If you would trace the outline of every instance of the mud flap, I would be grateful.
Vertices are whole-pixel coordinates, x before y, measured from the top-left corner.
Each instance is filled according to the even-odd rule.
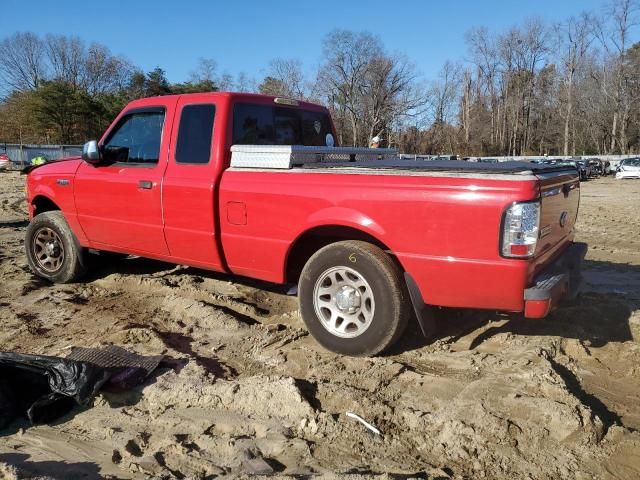
[[[404,274],[405,280],[412,304],[414,311],[424,337],[428,339],[435,337],[437,329],[436,326],[435,316],[431,307],[425,304],[421,293],[414,279],[406,271]]]

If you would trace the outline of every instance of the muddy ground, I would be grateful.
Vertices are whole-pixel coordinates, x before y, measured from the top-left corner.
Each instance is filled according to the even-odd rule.
[[[0,172],[0,350],[65,356],[70,347],[115,344],[143,354],[164,354],[170,359],[145,384],[126,394],[100,394],[90,409],[78,409],[53,425],[28,428],[19,423],[0,433],[0,462],[23,470],[24,474],[49,475],[59,478],[207,478],[219,475],[243,475],[252,471],[248,459],[259,457],[278,474],[348,473],[355,476],[420,474],[424,478],[593,479],[640,479],[640,181],[593,180],[583,184],[578,238],[591,244],[586,266],[587,287],[582,299],[539,322],[488,312],[441,311],[438,318],[441,334],[435,342],[424,342],[413,325],[393,351],[379,358],[348,358],[326,352],[306,332],[296,310],[296,301],[280,287],[132,257],[92,272],[85,283],[52,286],[35,278],[27,269],[22,243],[27,222],[23,197],[23,178],[14,172]],[[382,431],[379,437],[345,415],[347,411],[357,413]]]

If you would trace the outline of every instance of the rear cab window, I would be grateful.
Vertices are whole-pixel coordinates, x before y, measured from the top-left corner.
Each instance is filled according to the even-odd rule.
[[[245,103],[237,103],[233,110],[233,128],[232,143],[250,145],[292,145],[327,146],[327,134],[333,135],[329,113],[321,111],[309,110],[299,107],[287,107],[272,105]]]

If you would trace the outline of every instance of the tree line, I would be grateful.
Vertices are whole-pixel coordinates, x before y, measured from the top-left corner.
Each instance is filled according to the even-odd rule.
[[[244,74],[219,73],[215,60],[199,59],[187,82],[171,84],[160,67],[145,73],[123,57],[112,54],[106,46],[95,43],[88,44],[77,37],[16,33],[0,41],[0,141],[30,143],[81,143],[100,134],[128,101],[145,96],[226,90],[264,93],[313,101],[327,106],[331,110],[341,145],[366,145],[373,136],[382,136],[386,144],[407,153],[477,155],[567,155],[640,152],[640,42],[634,42],[640,23],[640,0],[609,0],[599,12],[584,12],[553,24],[533,17],[502,31],[492,31],[480,26],[465,32],[466,53],[463,59],[446,61],[432,79],[425,79],[411,60],[400,53],[388,51],[379,37],[372,33],[335,30],[323,37],[321,62],[315,71],[309,73],[298,59],[272,59],[266,75],[258,81]]]

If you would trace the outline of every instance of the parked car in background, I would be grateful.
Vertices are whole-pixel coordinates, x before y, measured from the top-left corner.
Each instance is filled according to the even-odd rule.
[[[7,155],[5,154],[0,154],[0,170],[4,170],[8,168],[10,166],[11,162],[11,161]]]
[[[593,179],[605,174],[604,173],[604,164],[600,159],[596,158],[587,159],[588,164],[591,169],[590,175]]]
[[[616,175],[616,179],[640,178],[640,157],[622,160],[617,169]]]
[[[611,160],[610,163],[610,168],[611,174],[615,174],[618,170],[617,170],[621,162],[621,160]]]
[[[585,181],[592,177],[591,167],[587,160],[572,160],[568,162],[576,163],[575,164],[580,174],[580,180]]]
[[[579,175],[580,180],[583,181],[588,179],[588,166],[575,160],[568,160],[559,159],[555,160],[547,160],[544,162],[548,162],[554,165],[561,166],[566,166],[571,167],[577,170]]]

